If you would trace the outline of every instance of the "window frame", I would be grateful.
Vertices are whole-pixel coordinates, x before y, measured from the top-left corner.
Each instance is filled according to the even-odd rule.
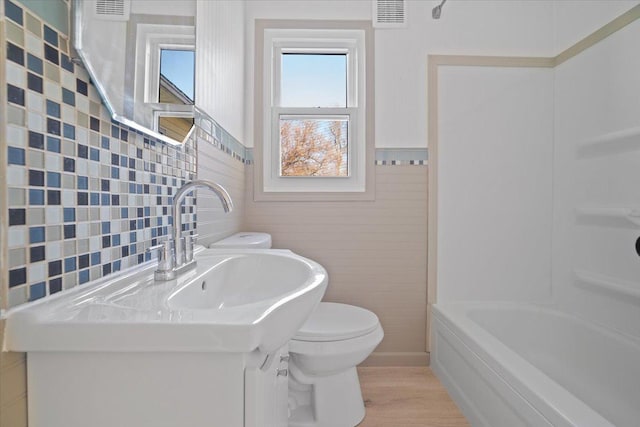
[[[373,168],[373,33],[370,21],[284,21],[256,20],[256,30],[255,99],[254,200],[373,200],[374,189]],[[348,116],[348,177],[303,177],[281,176],[280,137],[279,119],[284,116],[317,117]],[[347,107],[323,107],[313,108],[280,106],[281,56],[289,53],[347,54]]]

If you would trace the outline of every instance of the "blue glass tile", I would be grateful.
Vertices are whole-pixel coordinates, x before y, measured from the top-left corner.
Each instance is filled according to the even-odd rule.
[[[130,254],[132,255],[136,254],[137,250],[137,246],[136,244],[132,244],[129,246]]]
[[[46,60],[51,62],[56,65],[59,65],[59,54],[58,50],[46,44],[44,46],[44,50],[45,58]]]
[[[28,141],[29,147],[39,149],[44,149],[44,135],[42,134],[37,132],[29,131],[28,136]]]
[[[121,218],[124,219],[128,218],[128,208],[124,207],[122,208],[121,209]]]
[[[48,133],[53,134],[59,136],[61,135],[61,122],[52,118],[47,118],[47,131]]]
[[[20,7],[8,0],[5,0],[5,15],[12,20],[20,25],[23,25],[23,11]]]
[[[29,179],[29,185],[32,186],[44,186],[44,176],[45,176],[43,171],[35,170],[30,170],[28,171]]]
[[[41,75],[43,74],[43,61],[39,58],[29,53],[27,53],[27,66],[29,70]]]
[[[101,196],[101,204],[102,206],[106,206],[110,205],[110,195],[107,193],[102,193]]]
[[[60,205],[61,203],[61,192],[58,190],[48,190],[47,193],[47,204],[50,205]]]
[[[43,93],[43,78],[32,73],[28,73],[27,83],[28,89],[32,90],[39,93]]]
[[[65,272],[69,272],[77,270],[76,269],[76,258],[74,257],[69,257],[64,260],[64,268]]]
[[[156,175],[151,175],[151,176],[150,180],[152,184],[155,184],[156,182]]]
[[[94,206],[98,206],[100,204],[100,200],[99,193],[90,193],[90,205]]]
[[[34,247],[30,247],[30,262],[32,263],[41,261],[45,259],[45,246],[38,246]]]
[[[63,160],[63,167],[64,171],[69,172],[75,172],[75,159],[64,157]]]
[[[9,164],[20,165],[25,165],[25,150],[21,148],[18,148],[9,146],[8,149],[8,162]]]
[[[104,264],[102,269],[103,275],[104,276],[111,274],[111,264]]]
[[[88,155],[89,148],[85,145],[79,144],[77,148],[77,153],[78,157],[86,159],[88,159]]]
[[[91,254],[91,264],[92,266],[100,264],[101,260],[101,256],[100,252],[95,252]]]
[[[99,149],[95,148],[91,148],[90,151],[90,160],[95,161],[100,161],[100,153]]]
[[[33,301],[42,298],[46,296],[46,289],[45,282],[39,282],[41,283],[34,284],[29,287],[29,301]]]
[[[74,73],[74,65],[73,63],[67,55],[63,53],[61,53],[60,57],[60,61],[62,68],[72,73]]]
[[[62,96],[63,102],[69,105],[74,106],[75,106],[75,93],[65,88],[62,88]]]
[[[113,271],[120,271],[121,267],[121,260],[117,260],[113,262]]]
[[[86,82],[82,80],[78,79],[76,79],[76,92],[77,92],[83,95],[88,96],[88,86]]]
[[[50,294],[54,294],[61,291],[62,289],[62,278],[56,278],[49,280],[49,292]]]
[[[112,125],[111,132],[111,136],[117,138],[119,137],[120,132],[118,127],[114,125]]]
[[[95,131],[98,132],[100,131],[100,121],[98,118],[91,116],[90,119],[90,129]]]
[[[137,243],[137,233],[135,232],[131,232],[130,235],[130,243]]]
[[[111,237],[109,236],[103,236],[102,239],[102,249],[111,247]]]
[[[89,254],[83,254],[85,255],[78,256],[78,267],[79,269],[83,269],[89,266],[90,261]]]
[[[44,25],[44,37],[45,41],[46,41],[55,47],[58,47],[58,33],[47,25]]]
[[[26,223],[26,210],[24,209],[11,209],[10,207],[9,212],[9,226],[20,225],[25,225]]]
[[[7,89],[8,101],[11,103],[16,104],[21,106],[25,106],[25,93],[24,89],[14,86],[10,84],[7,84]]]
[[[121,239],[119,234],[116,234],[112,235],[112,246],[120,246]]]
[[[129,193],[135,194],[136,192],[136,184],[132,183],[129,183]]]
[[[145,252],[144,255],[144,260],[147,261],[151,260],[151,253],[149,252]]]
[[[71,239],[76,237],[76,226],[73,224],[65,224],[64,227],[64,239]]]
[[[44,190],[30,189],[29,192],[29,204],[38,206],[39,205],[44,205],[44,203],[45,195]]]
[[[127,167],[128,163],[127,162],[127,157],[125,156],[120,156],[120,166],[123,167]]]
[[[25,62],[24,57],[24,50],[21,48],[7,41],[7,59],[20,65],[23,66]]]
[[[137,184],[136,187],[136,193],[139,194],[143,194],[143,185],[141,184]]]
[[[151,235],[154,240],[157,236],[157,228],[153,228],[151,231]],[[155,246],[154,244],[153,246]]]
[[[44,242],[45,240],[45,227],[41,226],[36,226],[38,227],[30,227],[29,230],[29,242],[32,243],[37,243]]]
[[[47,172],[47,186],[51,187],[60,188],[61,186],[61,174],[57,172]]]
[[[47,99],[46,104],[47,115],[59,118],[61,113],[60,104],[57,103],[53,101]]]
[[[81,206],[87,206],[88,204],[88,193],[84,192],[78,192],[77,195],[77,204]]]
[[[103,221],[101,225],[102,230],[102,234],[109,234],[111,230],[111,223],[108,221]]]
[[[102,136],[101,139],[101,145],[103,149],[110,149],[110,141],[108,137],[104,136]]]
[[[119,179],[120,177],[120,171],[118,167],[111,167],[111,178],[115,179]]]
[[[47,150],[52,152],[59,153],[61,152],[61,146],[60,139],[55,137],[47,136]]]
[[[144,216],[150,216],[150,207],[146,206],[148,207],[144,207]]]
[[[144,221],[142,219],[138,219],[140,220],[137,220],[137,229],[143,229],[144,227]]]
[[[74,222],[76,218],[75,212],[75,208],[64,208],[63,210],[63,214],[64,222]]]
[[[136,160],[133,158],[129,158],[129,168],[134,169],[136,169]]]
[[[89,281],[89,270],[83,270],[79,272],[79,284],[83,284]]]
[[[48,276],[50,277],[57,276],[61,274],[62,274],[62,260],[57,260],[48,263]]]
[[[77,183],[78,189],[87,190],[88,188],[88,177],[86,176],[78,176],[77,179]]]
[[[63,133],[64,137],[68,139],[75,140],[75,126],[65,123],[63,125]]]

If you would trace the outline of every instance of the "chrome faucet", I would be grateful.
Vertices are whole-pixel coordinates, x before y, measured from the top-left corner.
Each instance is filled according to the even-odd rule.
[[[172,239],[165,240],[159,248],[158,259],[158,269],[155,273],[155,279],[163,281],[175,279],[179,273],[195,267],[196,263],[193,257],[193,248],[197,235],[189,235],[185,238],[182,237],[182,223],[181,206],[186,196],[197,189],[208,189],[215,193],[221,200],[223,208],[226,213],[231,212],[233,208],[233,203],[228,193],[223,187],[216,183],[208,180],[195,180],[185,184],[178,190],[173,199],[172,210]]]

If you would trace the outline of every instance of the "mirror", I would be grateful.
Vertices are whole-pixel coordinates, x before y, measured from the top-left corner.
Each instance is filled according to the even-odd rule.
[[[195,84],[195,0],[172,2],[164,0],[74,0],[74,45],[102,98],[114,119],[134,128],[151,134],[171,144],[180,144],[189,136],[194,124]]]

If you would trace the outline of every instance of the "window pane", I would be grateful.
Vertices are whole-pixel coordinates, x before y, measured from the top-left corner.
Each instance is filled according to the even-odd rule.
[[[191,50],[178,50],[162,49],[160,56],[160,73],[159,102],[163,103],[178,104],[185,104],[190,105],[194,103],[194,82],[195,52]]]
[[[347,54],[312,54],[284,53],[282,57],[281,92],[280,106],[285,107],[347,107]]]
[[[280,142],[281,176],[334,177],[348,177],[348,116],[328,119],[324,118],[299,118],[289,116],[280,118]]]

